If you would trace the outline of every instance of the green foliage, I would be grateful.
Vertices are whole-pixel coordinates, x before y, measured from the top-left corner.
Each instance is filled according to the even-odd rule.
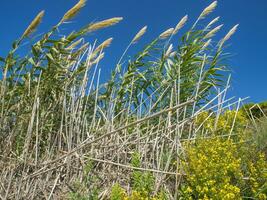
[[[258,144],[253,140],[253,136],[249,134],[242,141],[242,139],[238,145],[238,154],[241,159],[242,163],[243,176],[246,177],[245,180],[245,185],[242,191],[244,197],[252,197],[258,199],[267,199],[266,192],[267,194],[267,159],[266,152],[265,152],[258,148]],[[248,142],[243,142],[246,141]]]
[[[113,185],[111,193],[111,200],[145,200],[149,199],[154,200],[163,200],[167,199],[166,194],[162,191],[155,195],[152,194],[154,187],[154,179],[153,174],[146,172],[142,172],[134,169],[131,175],[131,188],[132,190],[130,194],[128,195],[124,189],[118,184]],[[134,152],[132,156],[131,163],[133,167],[141,167],[141,160],[140,155],[138,152]]]
[[[149,195],[153,191],[154,185],[154,179],[153,175],[149,172],[142,172],[137,170],[133,170],[132,177],[132,185],[133,189],[140,193],[144,195]],[[140,154],[136,152],[132,155],[132,160],[131,162],[133,167],[141,167],[141,163]]]
[[[0,69],[1,75],[0,86],[1,84],[1,90],[0,94],[1,114],[0,118],[1,122],[0,146],[3,146],[2,141],[9,135],[8,131],[12,129],[12,138],[11,142],[12,150],[19,155],[31,148],[35,145],[33,141],[39,141],[38,146],[40,150],[38,156],[41,156],[49,148],[49,144],[58,142],[58,131],[63,129],[63,115],[67,119],[72,118],[71,109],[68,105],[74,102],[82,107],[86,108],[86,113],[93,113],[94,98],[90,97],[95,94],[93,91],[85,96],[84,91],[88,91],[87,83],[85,78],[89,75],[91,69],[99,60],[100,52],[94,52],[94,57],[87,59],[89,44],[81,42],[82,37],[89,32],[85,27],[64,36],[59,36],[57,32],[60,28],[64,20],[54,26],[46,33],[31,42],[28,46],[22,45],[22,42],[27,42],[27,37],[22,36],[19,40],[15,41],[12,46],[6,57],[1,59]],[[27,30],[31,33],[41,21],[39,20],[34,20]],[[20,55],[20,52],[24,47],[27,51],[26,55]],[[60,146],[67,146],[66,141],[62,140]],[[27,135],[31,135],[33,140],[28,141]],[[36,124],[36,130],[29,123]],[[85,100],[90,98],[90,102]],[[92,118],[88,116],[88,121]],[[78,141],[78,138],[73,139]]]
[[[267,113],[267,102],[262,102],[257,104],[253,103],[248,103],[244,105],[241,109],[245,111],[250,118],[261,118],[265,115],[266,117]]]
[[[145,108],[149,109],[149,102],[142,102],[143,95],[148,98],[153,93],[152,104],[155,104],[152,111],[157,111],[169,106],[170,102],[174,100],[171,96],[172,90],[176,96],[179,95],[179,101],[184,102],[189,99],[196,98],[198,107],[207,100],[207,96],[213,92],[212,88],[215,86],[219,87],[223,85],[224,79],[221,72],[226,70],[222,63],[224,56],[221,48],[217,47],[212,48],[207,44],[210,42],[206,36],[210,30],[208,26],[206,28],[200,29],[193,27],[181,37],[175,50],[169,53],[166,48],[170,43],[158,38],[155,39],[145,47],[128,62],[124,68],[120,63],[116,67],[112,73],[111,78],[106,84],[104,92],[102,92],[102,103],[108,107],[107,101],[114,98],[117,102],[115,109],[116,113],[127,107],[130,102],[136,109],[142,103]]]
[[[266,144],[267,138],[267,119],[262,120],[264,121],[259,122],[256,126],[257,126],[255,131],[251,133],[251,137],[258,149],[259,150],[266,153],[267,156],[267,142]]]
[[[83,176],[81,182],[80,180],[76,180],[71,186],[68,186],[71,188],[71,192],[69,194],[70,199],[75,200],[81,200],[79,199],[86,200],[98,200],[98,196],[101,189],[98,185],[99,185],[99,178],[93,172],[94,164],[95,163],[90,160],[88,160],[88,161],[84,168],[83,172]]]
[[[112,200],[125,200],[127,196],[127,195],[124,189],[121,187],[120,186],[117,182],[115,185],[113,185],[110,198]]]
[[[85,196],[79,193],[75,192],[71,192],[70,194],[69,192],[69,197],[67,197],[71,200],[88,200],[88,197]],[[94,200],[96,200],[95,198]]]

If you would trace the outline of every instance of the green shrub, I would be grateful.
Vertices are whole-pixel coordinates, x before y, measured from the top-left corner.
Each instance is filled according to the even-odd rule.
[[[149,172],[144,172],[137,170],[133,170],[133,172],[131,176],[132,180],[132,185],[133,189],[144,195],[150,195],[154,188],[154,179],[153,175]],[[132,155],[132,160],[131,162],[133,167],[141,167],[141,161],[140,154],[136,152]]]
[[[258,119],[263,117],[266,116],[267,116],[267,102],[262,102],[257,104],[253,103],[248,103],[244,105],[243,105],[241,109],[245,112],[246,112],[248,117],[253,118],[258,118]]]

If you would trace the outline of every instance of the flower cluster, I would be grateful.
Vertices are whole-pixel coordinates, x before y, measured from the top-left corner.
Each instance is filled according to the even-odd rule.
[[[204,112],[200,113],[196,119],[195,122],[196,128],[201,127],[206,131],[210,133],[213,133],[217,135],[222,134],[229,134],[231,131],[235,133],[243,133],[241,132],[245,130],[247,123],[248,125],[248,120],[246,116],[243,111],[227,110],[222,114],[218,117],[216,117],[214,113]]]
[[[110,200],[166,200],[166,198],[163,192],[161,192],[158,194],[153,196],[148,194],[148,192],[146,192],[142,191],[142,192],[134,190],[128,195],[126,191],[118,184],[116,184],[112,187],[111,196]]]
[[[186,196],[190,197],[194,199],[226,199],[230,200],[233,199],[241,199],[240,190],[237,183],[242,183],[241,160],[237,158],[236,153],[236,147],[234,143],[230,140],[224,141],[220,139],[210,139],[208,140],[203,140],[197,141],[195,145],[188,146],[187,151],[187,155],[188,157],[187,162],[183,162],[183,167],[185,170],[187,175],[186,180],[187,185],[182,188],[182,196]]]

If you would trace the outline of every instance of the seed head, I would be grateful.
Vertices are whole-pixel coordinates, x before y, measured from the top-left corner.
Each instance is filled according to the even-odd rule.
[[[97,58],[90,63],[92,65],[99,63],[101,59],[102,60],[103,59],[105,54],[103,53],[101,53]]]
[[[211,21],[206,27],[205,29],[208,29],[210,27],[220,19],[220,17],[217,17]]]
[[[42,19],[44,15],[44,11],[39,12],[38,14],[30,24],[24,32],[21,38],[23,38],[27,37],[33,33],[36,29],[39,24],[40,24]]]
[[[85,6],[86,0],[81,0],[69,10],[66,12],[60,22],[61,23],[62,23],[73,18],[81,9],[81,8]]]
[[[80,38],[80,39],[76,41],[69,45],[66,49],[71,50],[73,49],[80,44],[83,40],[83,38]]]
[[[185,24],[188,19],[188,16],[187,15],[183,17],[176,26],[174,30],[173,34],[176,34]]]
[[[207,39],[212,37],[220,30],[223,25],[224,24],[220,25],[214,28],[210,31],[204,36],[204,39]]]
[[[174,28],[170,28],[168,29],[162,33],[160,34],[159,39],[165,39],[169,37],[169,36],[173,34],[174,30]]]
[[[113,40],[113,38],[110,38],[106,40],[97,47],[95,49],[93,53],[97,53],[110,46],[110,45]]]
[[[225,36],[221,41],[219,44],[219,48],[221,48],[226,41],[229,40],[232,35],[236,32],[237,28],[239,25],[240,24],[238,24],[234,26]]]
[[[172,52],[173,48],[173,44],[170,44],[165,54],[165,57],[169,57]]]
[[[112,18],[98,22],[91,24],[86,28],[86,32],[91,32],[101,29],[111,26],[112,26],[120,22],[123,18],[121,17],[115,17],[113,18]]]
[[[206,41],[202,47],[202,49],[206,49],[210,44],[212,40],[210,39],[207,41]]]
[[[148,26],[144,26],[135,36],[132,41],[132,44],[137,43],[140,38],[146,33],[147,27]]]
[[[212,12],[213,12],[217,5],[217,1],[215,1],[212,3],[207,7],[203,10],[199,17],[199,19],[203,19],[204,18],[209,14]]]

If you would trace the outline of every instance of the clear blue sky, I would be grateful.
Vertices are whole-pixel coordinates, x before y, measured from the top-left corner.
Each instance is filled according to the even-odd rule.
[[[124,17],[123,22],[118,25],[95,34],[86,39],[93,42],[95,38],[103,40],[111,36],[114,37],[113,45],[106,52],[107,56],[101,66],[104,78],[108,76],[115,63],[122,53],[128,43],[139,29],[145,25],[148,25],[149,29],[144,39],[140,42],[136,48],[131,50],[130,54],[139,49],[146,43],[168,28],[175,26],[179,19],[188,13],[189,17],[189,25],[193,22],[203,9],[213,1],[208,0],[88,0],[86,6],[78,16],[74,19],[72,24],[64,25],[62,28],[67,31],[80,27],[92,21],[100,20],[111,17],[119,16]],[[267,0],[257,0],[253,1],[245,0],[219,0],[217,9],[210,17],[221,16],[221,23],[225,24],[220,36],[225,34],[232,26],[238,23],[240,24],[238,32],[232,38],[230,42],[231,46],[226,50],[234,55],[228,62],[233,72],[232,89],[230,94],[239,97],[251,96],[251,101],[257,102],[267,100]],[[43,21],[37,33],[42,33],[57,22],[65,12],[78,1],[74,0],[1,0],[0,15],[0,55],[5,55],[13,40],[19,37],[27,26],[39,11],[43,9],[46,11]]]

